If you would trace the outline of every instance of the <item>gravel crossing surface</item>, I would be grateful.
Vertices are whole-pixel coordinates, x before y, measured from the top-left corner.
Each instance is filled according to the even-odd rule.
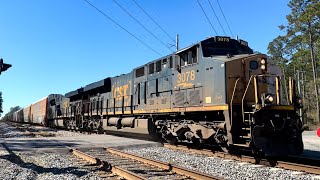
[[[204,155],[200,155],[177,151],[162,147],[151,147],[147,148],[133,148],[124,150],[124,151],[141,156],[160,161],[173,164],[184,167],[190,169],[220,177],[224,179],[260,179],[258,180],[267,179],[320,179],[320,177],[314,175],[308,174],[295,174],[300,172],[298,172],[268,167],[246,163],[230,160],[226,160],[221,158],[215,157],[209,157]]]

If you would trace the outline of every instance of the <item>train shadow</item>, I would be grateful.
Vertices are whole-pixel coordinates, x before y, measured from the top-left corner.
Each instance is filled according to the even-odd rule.
[[[9,148],[8,147],[5,143],[1,143],[2,145],[6,150],[9,154],[3,155],[0,156],[0,159],[4,159],[23,168],[32,170],[39,174],[45,173],[60,174],[73,174],[79,177],[87,175],[89,172],[79,169],[79,167],[67,167],[63,168],[53,167],[43,167],[36,164],[30,162],[26,162],[19,156]]]
[[[59,149],[65,149],[66,153],[67,151],[67,147],[74,147],[80,145],[82,145],[75,141],[59,140],[53,140],[41,138],[35,138],[32,137],[28,138],[9,138],[4,141],[7,143],[1,143],[4,144],[8,147],[13,151],[22,151],[20,152],[27,151],[35,151],[33,150],[39,151],[47,149],[49,150],[50,149],[54,150]]]

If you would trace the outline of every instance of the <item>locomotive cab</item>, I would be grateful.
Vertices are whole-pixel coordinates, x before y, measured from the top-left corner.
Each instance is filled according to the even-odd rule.
[[[232,140],[234,146],[250,147],[255,152],[263,151],[268,156],[298,155],[302,153],[303,149],[302,135],[302,123],[297,114],[296,107],[293,102],[295,98],[294,85],[294,81],[289,79],[289,86],[288,99],[284,98],[281,87],[281,78],[279,74],[272,74],[267,71],[267,56],[262,54],[253,54],[250,56],[236,59],[226,62],[227,99],[230,107],[230,117]]]

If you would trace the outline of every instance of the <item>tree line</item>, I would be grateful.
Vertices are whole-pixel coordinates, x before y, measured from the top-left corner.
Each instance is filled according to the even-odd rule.
[[[303,117],[305,123],[312,124],[318,124],[320,115],[319,104],[319,95],[320,79],[319,75],[320,69],[319,63],[320,51],[320,0],[292,0],[287,4],[292,11],[286,17],[288,24],[279,26],[279,30],[284,32],[284,35],[280,35],[271,42],[269,43],[268,50],[269,55],[276,63],[280,68],[282,72],[282,80],[283,90],[287,89],[286,83],[288,82],[288,77],[295,77],[297,88],[296,90],[303,99],[304,100]]]

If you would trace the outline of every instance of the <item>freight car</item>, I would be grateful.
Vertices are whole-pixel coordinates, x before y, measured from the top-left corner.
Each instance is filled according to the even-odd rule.
[[[300,105],[301,101],[295,94],[294,80],[289,79],[289,100],[285,102],[281,92],[281,76],[268,72],[268,60],[265,54],[254,54],[246,41],[232,39],[228,37],[217,36],[212,37],[136,68],[129,73],[114,77],[109,77],[55,98],[48,99],[47,108],[54,110],[52,116],[46,118],[48,122],[41,124],[79,130],[104,131],[119,134],[147,136],[160,136],[165,140],[172,143],[181,142],[188,142],[198,145],[207,144],[220,146],[223,150],[228,151],[238,148],[247,148],[257,152],[263,152],[267,155],[296,155],[302,153],[303,149],[302,134],[302,124],[296,112]]]
[[[52,121],[55,113],[56,111],[55,106],[49,104],[53,99],[59,101],[62,99],[63,95],[57,94],[50,94],[44,98],[24,108],[13,113],[13,121],[18,122],[41,125],[47,126],[48,125],[48,121]]]

